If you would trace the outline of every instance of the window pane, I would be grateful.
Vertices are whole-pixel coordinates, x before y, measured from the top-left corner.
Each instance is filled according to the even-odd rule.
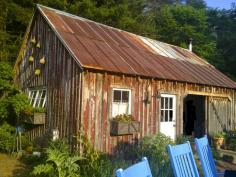
[[[113,101],[116,102],[121,102],[121,91],[119,90],[114,90],[113,93]]]
[[[171,109],[169,112],[169,121],[172,122],[173,120],[173,111]]]
[[[29,98],[30,104],[34,107],[44,107],[45,102],[46,98],[46,89],[40,89],[36,90],[30,90],[29,93]]]
[[[173,107],[173,98],[169,98],[169,109],[172,109]]]
[[[161,109],[164,109],[164,97],[161,97]]]
[[[165,111],[161,110],[161,122],[164,122],[164,112]]]
[[[38,94],[36,100],[37,98],[36,103],[36,105],[34,106],[39,107],[41,106],[39,105],[41,100],[42,92],[44,91],[41,90],[37,92],[39,93]]]
[[[42,97],[40,98],[44,99],[46,96],[46,90],[43,90]]]
[[[168,109],[168,102],[169,104],[168,99],[170,98],[165,98],[165,109]]]
[[[32,95],[30,103],[31,104],[33,105],[36,97],[37,91],[31,91],[34,92],[30,95]]]
[[[165,110],[165,122],[168,122],[168,110]]]
[[[122,102],[129,102],[129,91],[122,91]]]
[[[41,107],[43,107],[44,99],[40,99],[40,102],[38,106]]]
[[[129,90],[117,89],[113,89],[113,97],[112,112],[112,116],[114,117],[119,114],[131,114],[131,110],[130,107],[131,109],[130,100],[130,92]]]

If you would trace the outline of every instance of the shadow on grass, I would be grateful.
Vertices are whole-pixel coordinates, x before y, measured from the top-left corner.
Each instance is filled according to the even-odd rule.
[[[43,159],[36,156],[28,155],[24,155],[18,159],[20,162],[20,164],[16,166],[12,173],[12,177],[32,177],[35,176],[31,174],[33,170],[33,168],[39,164],[41,161]]]

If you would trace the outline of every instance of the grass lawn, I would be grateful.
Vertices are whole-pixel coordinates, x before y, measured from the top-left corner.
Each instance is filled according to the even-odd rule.
[[[29,174],[30,168],[29,168],[23,163],[15,157],[13,156],[8,156],[10,155],[0,153],[0,177],[27,177],[31,176]]]

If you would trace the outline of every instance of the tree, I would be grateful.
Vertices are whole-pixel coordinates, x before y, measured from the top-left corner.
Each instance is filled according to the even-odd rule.
[[[206,9],[207,5],[206,7],[206,2],[203,0],[185,0],[185,3],[188,5],[194,7],[192,8],[201,9]]]
[[[189,38],[193,38],[194,46],[193,51],[202,57],[206,59],[210,59],[215,49],[215,43],[211,35],[212,34],[209,29],[207,22],[207,17],[205,9],[196,9],[188,5],[177,4],[175,5],[167,6],[163,6],[157,13],[156,17],[157,35],[157,39],[168,43],[187,48]]]
[[[226,10],[210,9],[208,13],[208,24],[209,22],[211,28],[214,32],[215,37],[217,45],[216,44],[217,50],[216,56],[211,60],[211,61],[213,65],[214,65],[220,70],[225,73],[232,78],[236,79],[236,70],[235,72],[236,64],[236,33],[236,7],[233,6],[231,10]]]

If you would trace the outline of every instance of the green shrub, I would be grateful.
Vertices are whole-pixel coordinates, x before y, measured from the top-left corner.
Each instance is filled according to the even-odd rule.
[[[6,123],[2,123],[4,124],[0,126],[0,151],[4,152],[8,152],[9,153],[13,150],[14,140],[15,128]]]
[[[117,161],[116,163],[112,163],[112,162],[108,157],[108,156],[104,154],[99,151],[95,150],[93,146],[90,142],[87,137],[84,133],[80,133],[80,135],[78,138],[79,143],[81,146],[81,148],[82,152],[80,152],[83,159],[80,161],[78,163],[80,167],[80,172],[81,176],[86,177],[109,177],[113,176],[114,172],[114,170],[121,167],[117,167],[121,164]]]
[[[65,141],[57,140],[59,141],[51,142],[49,147],[46,150],[46,159],[45,163],[37,165],[34,169],[32,173],[36,176],[61,177],[79,177],[79,167],[77,163],[76,162],[82,159],[80,156],[71,153],[69,149],[69,145],[64,142]]]
[[[6,123],[3,123],[0,127],[0,151],[4,152],[8,152],[9,153],[17,149],[12,149],[15,148],[16,148],[16,132],[15,127],[12,126]],[[23,151],[27,146],[28,146],[32,144],[28,138],[24,133],[22,133],[21,138],[21,147]]]
[[[161,133],[159,133],[153,136],[145,137],[142,141],[142,153],[141,151],[142,156],[146,156],[148,158],[152,172],[153,176],[160,176],[167,177],[172,175],[172,171],[170,165],[169,156],[168,156],[166,148],[168,144],[173,144],[173,141],[168,137]]]
[[[177,137],[175,143],[178,144],[186,143],[188,141],[190,142],[194,142],[194,138],[191,136],[181,135]]]
[[[225,145],[226,149],[234,151],[236,151],[236,131],[234,130],[235,131],[230,131],[226,133],[225,138]]]

